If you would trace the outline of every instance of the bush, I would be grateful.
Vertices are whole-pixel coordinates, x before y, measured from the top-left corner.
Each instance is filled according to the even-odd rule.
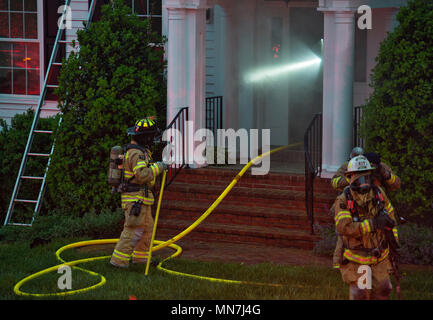
[[[413,223],[398,226],[400,249],[400,262],[402,263],[422,265],[433,265],[433,229],[425,226],[419,226]],[[334,225],[327,225],[323,226],[319,226],[317,229],[321,238],[315,245],[313,252],[320,255],[332,256],[336,245],[336,239],[337,239]]]
[[[416,264],[429,265],[433,265],[433,231],[431,228],[423,226],[418,226],[415,224],[410,224],[399,227],[399,235],[401,247],[400,251],[401,255],[401,262],[405,263]]]
[[[18,173],[32,123],[34,116],[34,111],[31,108],[22,114],[17,114],[12,118],[10,128],[4,119],[0,119],[0,220],[0,224],[4,221]],[[29,157],[24,174],[34,176],[43,176],[47,162],[46,158],[41,158]],[[19,197],[25,199],[37,199],[41,183],[33,180],[27,180],[22,182],[19,194]],[[54,135],[38,134],[34,138],[31,151],[42,153],[49,153]],[[38,128],[49,130],[55,130],[58,122],[57,118],[40,118]],[[24,215],[31,218],[32,213],[27,211],[33,210],[34,205],[21,206],[17,206],[13,216],[20,219],[19,215]]]
[[[71,215],[79,216],[92,209],[96,212],[106,209],[113,210],[120,205],[120,196],[110,194],[111,189],[107,183],[108,165],[111,146],[128,143],[126,129],[134,124],[137,119],[157,114],[160,125],[165,122],[165,111],[166,87],[163,75],[164,67],[163,50],[159,47],[150,44],[163,44],[163,39],[155,33],[151,32],[149,22],[131,14],[131,9],[123,4],[121,0],[116,0],[110,5],[103,6],[101,20],[93,23],[88,29],[78,31],[78,39],[80,46],[79,54],[72,53],[64,63],[59,78],[59,87],[56,91],[60,102],[59,107],[64,114],[48,179],[49,209],[61,210]]]
[[[426,222],[433,226],[433,200],[431,196],[433,187],[433,109],[433,2],[421,0],[410,0],[406,7],[402,7],[397,16],[399,24],[387,38],[382,42],[372,80],[374,91],[364,108],[364,118],[362,122],[362,133],[366,139],[366,148],[377,151],[383,160],[389,164],[402,180],[402,186],[393,197],[393,203],[404,216],[412,216],[414,220]]]

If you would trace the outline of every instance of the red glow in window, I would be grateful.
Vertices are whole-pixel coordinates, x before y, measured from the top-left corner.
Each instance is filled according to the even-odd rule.
[[[0,94],[38,95],[40,92],[40,81],[39,48],[39,43],[11,42],[0,42]]]
[[[280,44],[275,44],[277,45],[274,45],[272,49],[273,53],[273,58],[275,59],[279,58],[280,48]]]

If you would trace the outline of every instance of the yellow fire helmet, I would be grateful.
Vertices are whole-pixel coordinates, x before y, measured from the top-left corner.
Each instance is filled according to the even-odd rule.
[[[347,175],[358,172],[372,171],[375,170],[370,164],[369,160],[364,156],[360,155],[353,158],[349,161],[347,169],[345,173]]]

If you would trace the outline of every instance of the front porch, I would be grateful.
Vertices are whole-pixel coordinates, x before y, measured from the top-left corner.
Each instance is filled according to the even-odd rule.
[[[221,128],[226,129],[271,129],[271,145],[279,146],[302,141],[308,124],[316,113],[323,112],[323,177],[330,177],[346,159],[353,145],[353,109],[364,103],[370,93],[368,86],[370,73],[381,41],[395,24],[395,15],[402,1],[369,1],[347,0],[294,1],[200,0],[164,0],[163,5],[163,30],[168,38],[166,50],[168,65],[168,102],[167,119],[171,120],[180,108],[188,106],[190,114],[189,119],[194,122],[194,132],[207,126],[205,101],[208,96],[223,96]],[[285,163],[282,155],[272,160],[271,171],[303,172],[303,158],[296,163]],[[373,28],[369,30],[362,30],[357,27],[360,15],[357,10],[365,1],[372,8]],[[311,61],[321,59],[321,65],[311,65],[292,74],[281,74],[280,70],[291,70],[294,63]],[[253,80],[250,74],[268,68]],[[195,147],[200,143],[190,138],[189,143]]]
[[[270,155],[270,173],[277,173],[294,174],[301,175],[305,173],[305,157],[304,152],[301,146],[294,149],[284,150],[278,152]],[[212,168],[224,170],[240,171],[246,165],[240,163],[238,158],[237,164],[219,165],[209,165],[208,168]],[[271,146],[271,150],[278,146]]]

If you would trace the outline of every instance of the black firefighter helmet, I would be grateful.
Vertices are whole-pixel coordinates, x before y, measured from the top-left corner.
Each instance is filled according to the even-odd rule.
[[[158,128],[155,121],[151,117],[147,117],[142,119],[137,120],[134,126],[127,129],[127,134],[131,136],[134,141],[143,146],[149,146],[153,145],[155,137],[159,132]]]

